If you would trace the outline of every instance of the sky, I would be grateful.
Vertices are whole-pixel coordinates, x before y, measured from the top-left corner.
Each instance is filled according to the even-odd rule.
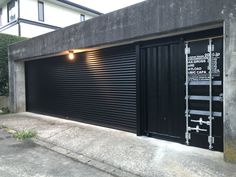
[[[69,0],[76,3],[93,9],[98,11],[102,13],[107,13],[124,7],[138,3],[143,1],[145,0]]]

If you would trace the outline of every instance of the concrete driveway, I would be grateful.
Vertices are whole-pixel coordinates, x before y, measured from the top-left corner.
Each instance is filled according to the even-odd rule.
[[[157,177],[236,177],[236,165],[224,162],[223,157],[223,153],[187,146],[176,143],[145,137],[138,137],[134,134],[117,130],[90,125],[56,118],[52,117],[29,113],[20,113],[0,116],[0,124],[15,130],[33,130],[37,132],[38,136],[35,142],[52,150],[60,153],[84,163],[95,167],[115,176],[120,176],[129,177],[134,176]],[[71,167],[65,167],[67,170]]]
[[[11,137],[11,135],[4,130],[0,128],[0,176],[3,177],[88,177],[112,177],[108,174],[92,167],[78,162],[73,160],[72,159],[42,147],[36,144],[31,140],[18,141]]]

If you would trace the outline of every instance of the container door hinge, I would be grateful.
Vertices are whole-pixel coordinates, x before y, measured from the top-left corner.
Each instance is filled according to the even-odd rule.
[[[220,101],[223,102],[223,93],[222,93],[218,96],[220,97]]]
[[[185,134],[186,144],[189,145],[189,140],[191,140],[191,133],[187,132]]]
[[[209,149],[213,149],[212,143],[213,145],[214,143],[214,137],[210,136],[208,136]]]
[[[214,52],[214,45],[208,45],[208,51],[209,53]]]
[[[190,49],[191,48],[187,47],[185,49],[185,55],[189,55],[190,53]]]

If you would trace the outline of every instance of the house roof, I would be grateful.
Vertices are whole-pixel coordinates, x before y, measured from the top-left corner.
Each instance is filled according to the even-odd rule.
[[[100,15],[101,15],[103,14],[97,11],[84,6],[77,4],[67,0],[56,0],[58,1],[65,4],[78,8],[82,9],[83,10],[88,11],[95,14]]]

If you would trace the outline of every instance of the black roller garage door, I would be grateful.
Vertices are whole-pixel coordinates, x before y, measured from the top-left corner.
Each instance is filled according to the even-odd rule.
[[[50,115],[54,115],[85,122],[131,131],[136,131],[136,64],[135,47],[131,45],[119,47],[110,48],[94,51],[76,54],[75,61],[69,61],[67,56],[54,57],[25,62],[26,76],[26,87],[27,111],[32,112]]]

